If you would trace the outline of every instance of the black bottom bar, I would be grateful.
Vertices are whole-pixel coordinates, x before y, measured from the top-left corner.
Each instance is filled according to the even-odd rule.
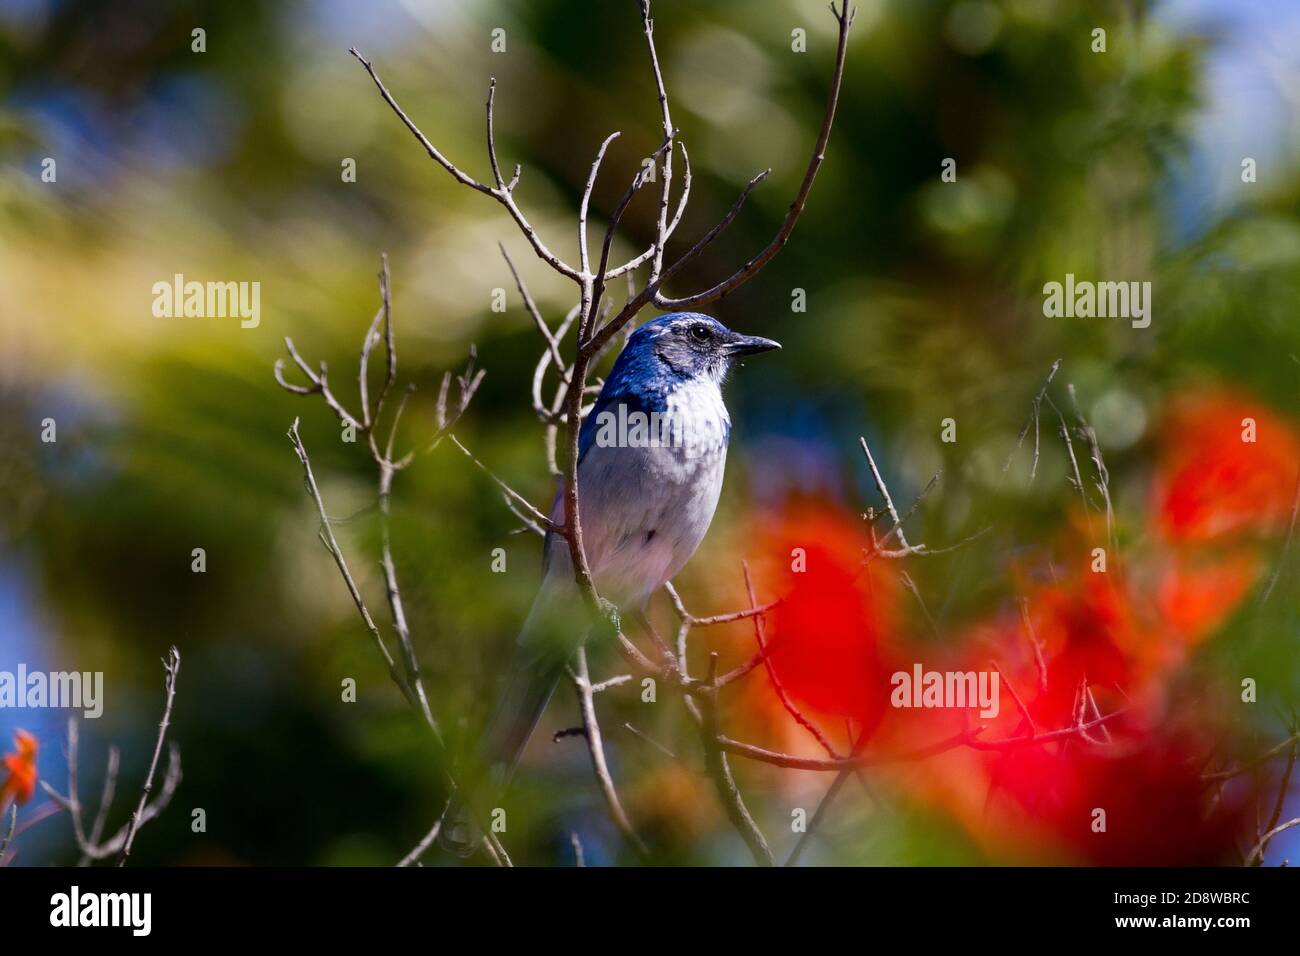
[[[0,870],[0,896],[6,944],[31,938],[130,939],[147,926],[149,938],[171,943],[258,942],[266,940],[379,943],[402,935],[437,941],[443,919],[456,928],[457,946],[477,937],[486,945],[511,937],[545,947],[574,932],[595,943],[598,933],[623,933],[622,940],[696,927],[728,941],[763,940],[778,928],[798,934],[851,930],[865,940],[915,935],[918,941],[1034,939],[1026,933],[1052,931],[1051,940],[1127,936],[1137,940],[1196,934],[1223,943],[1252,934],[1294,931],[1298,883],[1289,869],[1117,870],[1047,869],[814,869],[777,871],[697,869],[649,870],[431,868],[406,870],[82,869],[9,869]],[[89,921],[119,924],[87,928]]]

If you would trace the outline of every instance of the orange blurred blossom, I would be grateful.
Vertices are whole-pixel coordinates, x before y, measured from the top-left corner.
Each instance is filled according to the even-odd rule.
[[[11,799],[21,806],[29,801],[34,793],[37,780],[36,760],[38,745],[36,738],[26,731],[20,729],[15,732],[16,752],[7,754],[3,758],[2,764],[5,776],[0,785],[0,809],[6,807]]]

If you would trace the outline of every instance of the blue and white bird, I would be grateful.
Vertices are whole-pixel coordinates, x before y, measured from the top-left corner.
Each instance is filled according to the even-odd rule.
[[[649,598],[680,571],[699,547],[710,525],[720,496],[731,424],[720,390],[730,370],[745,356],[780,348],[774,340],[735,333],[708,315],[674,312],[645,323],[630,336],[580,431],[578,476],[584,549],[598,592],[626,614],[643,615]],[[544,579],[524,628],[481,745],[494,790],[505,786],[571,657],[585,637],[581,603],[566,539],[549,532],[544,544]],[[465,856],[477,843],[477,832],[460,804],[448,809],[441,834],[443,846]],[[552,520],[564,522],[563,486],[550,509]]]

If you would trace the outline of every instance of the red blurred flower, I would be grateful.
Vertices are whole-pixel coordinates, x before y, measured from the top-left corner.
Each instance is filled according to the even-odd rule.
[[[856,720],[856,732],[875,726],[888,704],[889,676],[882,662],[882,645],[892,631],[898,584],[886,561],[874,561],[863,567],[863,550],[867,543],[859,516],[822,504],[792,506],[760,536],[762,553],[770,556],[763,592],[782,599],[767,621],[767,637],[771,644],[769,662],[777,680],[800,709],[807,708],[812,715]]]
[[[1255,584],[1266,562],[1257,539],[1284,534],[1291,520],[1300,474],[1300,436],[1293,424],[1251,398],[1221,389],[1187,397],[1176,404],[1163,425],[1164,442],[1154,484],[1152,521],[1164,550],[1149,563],[1156,605],[1166,634],[1186,646],[1200,641],[1228,619]]]
[[[1029,706],[1036,720],[1049,727],[1073,724],[1077,697],[1082,682],[1086,680],[1089,686],[1129,691],[1136,677],[1134,652],[1142,641],[1142,632],[1126,592],[1105,575],[1087,572],[1080,581],[1046,587],[1030,597],[1029,606],[1037,640],[1042,644],[1048,678],[1046,690]]]
[[[913,797],[943,807],[994,852],[1015,845],[1024,854],[1110,865],[1222,863],[1231,857],[1243,823],[1241,792],[1233,790],[1216,799],[1201,779],[1201,759],[1214,749],[1204,730],[1213,716],[1197,709],[1190,728],[1172,730],[1169,722],[1180,693],[1173,676],[1192,648],[1235,614],[1265,568],[1264,538],[1286,533],[1300,476],[1300,434],[1278,415],[1243,397],[1215,391],[1180,401],[1165,421],[1163,444],[1153,486],[1150,548],[1110,557],[1110,568],[1097,574],[1085,559],[1096,542],[1086,520],[1073,520],[1052,552],[1076,556],[1044,582],[1039,568],[1011,567],[1010,588],[1024,603],[1029,629],[1014,602],[967,628],[942,652],[927,643],[900,655],[908,640],[886,623],[873,629],[880,609],[836,608],[835,599],[821,596],[817,578],[793,585],[789,608],[777,612],[773,621],[814,651],[817,659],[782,663],[791,684],[828,710],[864,691],[845,675],[824,673],[827,657],[840,662],[852,657],[832,644],[817,646],[818,609],[852,618],[856,627],[838,635],[873,648],[877,666],[882,654],[965,671],[997,667],[1003,679],[1000,715],[982,723],[981,749],[961,746],[924,761],[898,763],[883,770]],[[906,753],[968,730],[973,719],[967,712],[939,711],[892,716],[871,743],[884,754]],[[1059,732],[1099,713],[1113,715],[1104,725],[1069,739],[1017,741],[1031,729],[1022,712],[1028,711],[1036,734]],[[835,534],[819,534],[818,541],[834,553]]]
[[[11,799],[19,805],[25,804],[33,795],[37,780],[36,758],[38,747],[37,739],[26,731],[20,729],[15,732],[15,745],[18,751],[5,755],[0,763],[7,775],[0,784],[0,809],[6,807]]]
[[[1180,641],[1190,646],[1209,635],[1221,624],[1232,616],[1258,578],[1263,563],[1253,549],[1236,549],[1230,552],[1207,555],[1172,553],[1166,557],[1157,582],[1156,601],[1162,617]]]
[[[1155,517],[1160,531],[1175,542],[1202,543],[1239,535],[1271,535],[1286,530],[1300,472],[1300,439],[1292,425],[1265,407],[1245,397],[1226,392],[1210,392],[1187,398],[1176,405],[1163,424],[1164,446],[1155,488]]]
[[[1148,865],[1193,866],[1228,862],[1234,851],[1234,839],[1242,828],[1244,803],[1229,794],[1219,800],[1201,778],[1196,749],[1183,739],[1163,737],[1149,728],[1136,741],[1100,748],[1076,744],[1061,747],[1025,746],[998,756],[997,772],[1000,790],[1015,800],[1032,823],[1085,862],[1097,865],[1126,866]]]

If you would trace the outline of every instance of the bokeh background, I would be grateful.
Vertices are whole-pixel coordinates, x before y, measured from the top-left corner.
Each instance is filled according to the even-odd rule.
[[[377,257],[389,253],[402,375],[420,386],[403,430],[411,443],[430,430],[437,380],[475,345],[487,379],[457,434],[536,503],[553,494],[528,393],[539,343],[495,245],[504,240],[553,322],[571,305],[572,288],[538,264],[498,205],[451,182],[398,124],[347,47],[359,47],[427,135],[461,166],[484,178],[483,105],[489,76],[497,77],[497,143],[504,164],[525,166],[518,199],[556,251],[573,257],[576,202],[597,144],[618,128],[593,204],[598,226],[662,135],[635,2],[555,0],[84,3],[73,0],[0,0],[0,666],[104,671],[106,716],[83,725],[83,791],[95,793],[108,743],[124,747],[123,792],[142,778],[162,700],[160,656],[175,642],[184,654],[175,724],[186,775],[172,810],[141,833],[133,857],[149,864],[392,864],[428,829],[445,795],[432,745],[390,682],[324,550],[285,429],[297,415],[332,515],[373,609],[382,610],[371,463],[318,401],[285,394],[270,373],[287,334],[351,397],[358,345],[377,303]],[[1263,510],[1231,523],[1234,565],[1170,584],[1125,635],[1129,659],[1157,639],[1180,653],[1142,672],[1155,707],[1188,719],[1188,749],[1217,769],[1283,739],[1300,690],[1297,560],[1284,560],[1300,379],[1300,7],[1288,2],[859,1],[838,119],[811,201],[784,253],[715,312],[727,325],[780,339],[785,350],[749,363],[728,387],[735,429],[726,489],[712,534],[678,586],[698,614],[743,607],[742,558],[760,565],[812,536],[824,547],[860,548],[863,511],[880,502],[855,443],[866,434],[898,501],[909,503],[939,468],[944,476],[911,519],[912,537],[937,547],[995,528],[956,551],[906,564],[926,607],[902,593],[885,616],[822,596],[789,626],[911,643],[912,658],[970,654],[1049,575],[1071,599],[1069,541],[1087,534],[1052,415],[1045,407],[1039,473],[1000,471],[1052,360],[1064,359],[1051,395],[1066,410],[1070,383],[1106,454],[1121,554],[1153,575],[1216,517],[1173,518],[1169,493],[1198,438],[1234,436],[1238,409],[1269,418],[1269,463],[1245,458],[1193,497],[1245,496]],[[801,177],[822,113],[836,27],[822,0],[657,1],[657,44],[695,180],[677,250],[717,220],[756,170],[774,170],[724,236],[672,286],[678,295],[717,281],[771,238]],[[445,444],[399,477],[394,498],[397,564],[436,712],[451,732],[476,725],[539,578],[540,549],[473,466]],[[898,864],[1102,861],[1063,838],[1027,849],[960,790],[972,767],[939,763],[921,773],[870,773],[847,788],[808,861]],[[699,749],[672,701],[602,696],[613,773],[658,862],[731,863],[748,859],[699,772]],[[632,861],[606,820],[581,741],[541,735],[512,794],[508,846],[520,862],[570,864],[576,831],[591,862]],[[1041,286],[1065,276],[1153,282],[1153,323],[1043,317]],[[153,317],[151,286],[179,272],[189,279],[261,282],[261,322]],[[789,848],[791,807],[812,808],[829,779],[737,763],[749,802],[778,847]],[[761,671],[726,713],[737,734],[789,749],[806,748]],[[1031,797],[1061,778],[1038,764],[1005,768],[1001,822],[1050,829],[1058,820]],[[0,744],[23,726],[41,738],[40,775],[63,789],[62,712],[0,712]],[[63,816],[24,833],[16,863],[60,863],[76,858]],[[1141,767],[1133,806],[1182,801],[1181,783],[1138,752]],[[753,645],[740,625],[695,640],[738,661]],[[620,250],[649,243],[653,203],[629,210]],[[578,722],[571,692],[560,689],[546,728]],[[804,702],[841,718],[813,675]],[[1224,835],[1213,831],[1197,863],[1224,857]],[[1238,701],[1242,676],[1262,681],[1258,704]],[[1266,854],[1276,864],[1300,847],[1284,836]],[[618,659],[596,650],[597,677],[620,672]],[[623,727],[627,721],[675,754],[671,759]],[[957,183],[939,181],[943,158],[957,159]],[[957,419],[957,443],[939,441],[945,417]],[[39,441],[44,418],[57,420],[57,443]],[[1093,28],[1106,28],[1108,52],[1091,52]],[[792,29],[807,30],[807,53],[791,52]],[[191,809],[206,810],[207,832],[191,833]],[[339,700],[346,677],[359,683],[357,703]],[[939,725],[921,725],[909,741],[937,740]],[[43,158],[57,160],[57,182],[41,182]],[[194,547],[206,549],[207,572],[190,571]],[[1242,158],[1256,160],[1257,182],[1242,183]],[[1267,577],[1281,567],[1270,601],[1257,601]],[[507,573],[490,569],[496,547],[507,549]],[[206,30],[206,53],[191,52],[193,28]],[[507,289],[508,311],[491,311],[495,288]],[[506,53],[489,49],[496,27],[506,29]],[[807,312],[791,311],[793,289],[806,290]]]

